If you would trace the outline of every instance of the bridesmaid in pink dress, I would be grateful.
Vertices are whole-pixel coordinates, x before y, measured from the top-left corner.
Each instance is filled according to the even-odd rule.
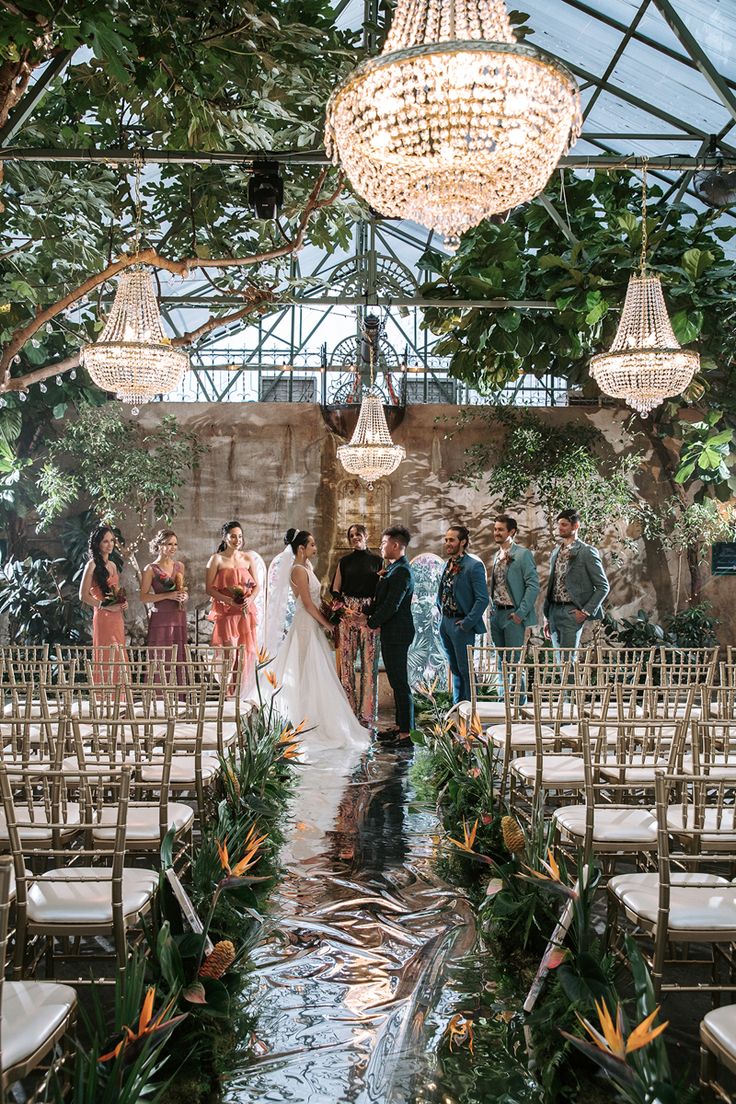
[[[171,660],[174,644],[177,649],[177,660],[183,661],[186,653],[187,637],[187,615],[184,607],[189,596],[184,584],[184,565],[176,559],[178,551],[178,541],[176,533],[170,529],[161,529],[150,543],[150,551],[157,554],[155,560],[144,568],[141,580],[140,597],[143,602],[151,607],[146,644],[149,649],[154,649],[154,659]],[[181,661],[176,668],[176,681],[183,686],[186,680],[186,666]],[[175,589],[178,577],[181,589]]]
[[[208,561],[206,576],[206,590],[212,601],[209,618],[213,623],[212,644],[236,649],[233,667],[230,673],[228,690],[231,695],[235,693],[238,655],[241,662],[241,696],[247,696],[253,684],[257,651],[257,614],[254,599],[259,590],[255,567],[249,554],[243,551],[243,531],[239,522],[231,521],[222,526],[222,540],[217,551]],[[239,587],[243,595],[236,591]]]
[[[89,540],[89,560],[85,568],[80,585],[80,598],[82,602],[93,607],[93,680],[97,683],[117,683],[123,681],[124,666],[126,662],[124,612],[128,607],[127,600],[113,605],[104,605],[118,590],[120,585],[118,569],[111,556],[115,546],[115,536],[112,528],[101,526],[92,533]]]

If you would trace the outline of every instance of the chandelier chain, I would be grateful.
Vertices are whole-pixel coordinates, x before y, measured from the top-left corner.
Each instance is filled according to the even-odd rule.
[[[647,206],[647,175],[648,159],[645,158],[642,176],[642,223],[641,246],[641,259],[640,264],[641,274],[645,276],[646,270],[646,260],[648,245]]]
[[[134,205],[135,217],[134,240],[134,255],[136,258],[140,255],[141,249],[142,225],[142,204],[141,183],[142,171],[144,163],[142,152],[138,149],[135,154],[134,165]]]

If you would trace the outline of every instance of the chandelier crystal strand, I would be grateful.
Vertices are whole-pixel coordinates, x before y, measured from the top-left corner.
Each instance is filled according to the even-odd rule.
[[[591,358],[590,373],[604,393],[623,400],[644,418],[666,398],[681,394],[690,384],[699,366],[699,355],[694,351],[682,349],[674,334],[667,310],[660,277],[646,271],[647,232],[646,175],[644,171],[642,193],[642,247],[640,273],[630,277],[620,322],[610,351]]]
[[[398,0],[391,27],[381,55],[363,62],[334,91],[327,108],[326,147],[335,162],[340,163],[358,194],[385,216],[410,219],[443,233],[454,245],[459,235],[488,216],[509,210],[541,193],[559,159],[579,135],[581,122],[579,93],[574,79],[560,63],[552,61],[531,47],[516,41],[502,0]]]
[[[189,355],[172,347],[163,327],[154,289],[152,273],[142,266],[136,265],[122,272],[108,318],[97,342],[83,347],[80,353],[80,362],[101,389],[115,393],[117,398],[132,405],[134,413],[138,413],[138,407],[160,394],[168,394],[179,386],[189,366]],[[135,186],[135,220],[134,257],[140,255],[142,212],[140,183],[143,157],[136,159]]]
[[[405,458],[405,448],[393,443],[386,420],[382,397],[374,385],[374,351],[371,343],[369,349],[370,371],[370,386],[362,398],[358,421],[350,443],[338,447],[337,456],[345,471],[360,478],[371,491],[376,481],[393,473]]]

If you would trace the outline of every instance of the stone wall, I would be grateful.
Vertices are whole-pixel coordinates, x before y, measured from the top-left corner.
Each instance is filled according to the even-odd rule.
[[[450,481],[464,463],[464,450],[487,436],[488,428],[479,424],[449,438],[457,420],[458,407],[431,405],[410,406],[392,436],[406,448],[407,458],[386,484],[369,493],[345,475],[335,456],[340,439],[327,428],[318,405],[262,404],[155,404],[141,410],[142,425],[153,425],[165,413],[175,414],[182,426],[196,430],[209,448],[183,497],[184,508],[174,522],[193,588],[193,605],[205,606],[203,582],[206,561],[218,544],[220,524],[233,518],[242,521],[248,547],[258,550],[268,563],[283,547],[283,533],[290,526],[311,528],[320,548],[315,570],[326,581],[345,548],[344,529],[350,521],[366,520],[376,547],[383,527],[391,522],[406,524],[415,535],[410,552],[433,551],[442,554],[442,536],[448,524],[456,520],[470,527],[474,551],[488,563],[493,551],[491,520],[502,504],[490,501],[482,489],[459,488]],[[673,609],[675,565],[638,540],[637,552],[616,563],[612,538],[602,552],[612,584],[610,604],[616,616],[634,614],[641,608],[661,616]],[[640,436],[634,444],[622,427],[628,415],[612,408],[552,408],[539,413],[554,422],[591,422],[602,432],[613,456],[643,444]],[[533,548],[543,580],[553,540],[548,522],[532,504],[517,509],[521,541]],[[736,627],[736,578],[707,579],[704,592],[718,610],[724,642],[733,640]],[[647,453],[647,468],[638,490],[649,502],[669,493],[656,458]]]

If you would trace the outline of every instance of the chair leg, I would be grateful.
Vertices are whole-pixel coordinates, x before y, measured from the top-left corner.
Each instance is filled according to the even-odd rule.
[[[703,1099],[706,1099],[705,1095],[706,1091],[710,1095],[717,1071],[717,1065],[715,1057],[709,1049],[701,1043],[700,1050],[700,1072],[699,1085]]]

